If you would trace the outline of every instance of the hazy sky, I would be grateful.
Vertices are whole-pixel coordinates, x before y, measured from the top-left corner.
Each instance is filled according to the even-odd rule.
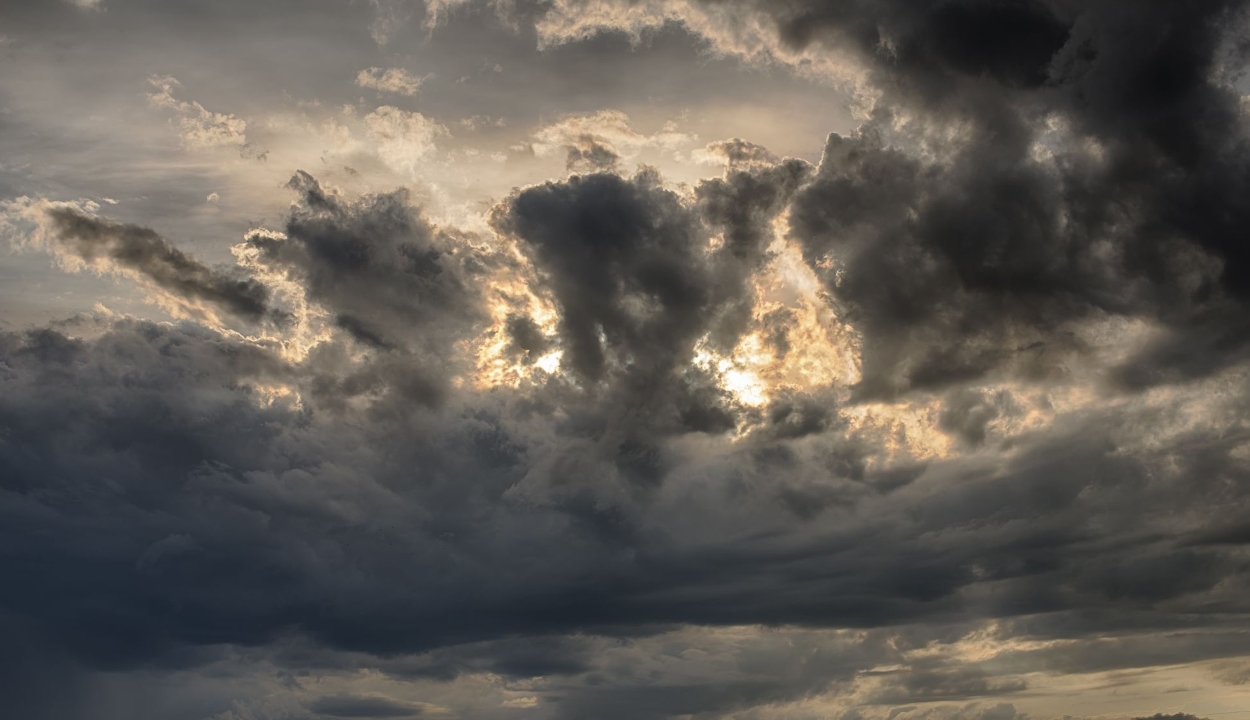
[[[0,6],[0,717],[18,720],[311,720],[421,717],[474,720],[991,720],[1250,716],[1250,90],[1250,2],[1223,0],[5,0]]]

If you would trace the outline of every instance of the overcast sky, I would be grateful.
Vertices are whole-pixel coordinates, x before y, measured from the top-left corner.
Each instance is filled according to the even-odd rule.
[[[0,18],[0,716],[22,720],[316,720],[419,717],[476,720],[1043,720],[1051,718],[1250,717],[1250,123],[1250,3],[1234,0],[5,0]]]

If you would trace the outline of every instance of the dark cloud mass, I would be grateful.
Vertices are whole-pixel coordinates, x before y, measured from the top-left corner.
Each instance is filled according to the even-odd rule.
[[[225,80],[200,102],[153,96],[185,153],[213,153],[204,126],[271,148],[274,166],[293,145],[321,145],[321,172],[289,168],[288,205],[261,221],[226,221],[200,260],[134,219],[147,210],[161,229],[223,216],[264,172],[229,148],[209,178],[222,187],[182,208],[156,188],[88,202],[49,179],[18,194],[0,181],[0,229],[19,251],[50,250],[63,265],[127,279],[168,315],[149,319],[101,306],[49,324],[0,321],[0,686],[0,716],[25,720],[387,718],[998,720],[1086,716],[1180,720],[1244,711],[1250,652],[1250,327],[1250,155],[1244,75],[1250,18],[1243,2],[1011,0],[628,0],[425,4],[388,0],[339,6],[176,8],[134,0],[13,5],[0,50],[72,52],[56,32],[86,23],[177,23],[184,13],[254,34],[251,44],[320,36],[329,55],[361,42],[373,61],[344,69],[342,99],[287,98],[280,113],[231,108]],[[826,136],[819,162],[783,157],[745,138],[698,142],[640,110],[565,117],[551,136],[567,171],[473,203],[452,201],[484,156],[504,175],[544,137],[481,152],[448,126],[503,136],[506,123],[444,117],[424,97],[454,83],[467,98],[512,67],[487,65],[461,78],[414,74],[442,35],[489,26],[547,58],[578,46],[590,57],[627,37],[630,54],[667,53],[668,43],[741,62],[735,73],[797,73],[817,93],[845,92],[863,123]],[[591,59],[526,79],[535,92],[591,93]],[[352,83],[363,66],[397,104],[372,115]],[[684,171],[711,176],[681,181],[644,161],[644,148]],[[0,128],[17,81],[0,74]],[[410,170],[412,190],[392,189],[396,167]],[[318,123],[291,118],[335,105]],[[334,152],[361,169],[337,175]]]
[[[1213,78],[1230,41],[1221,29],[1245,20],[1238,3],[1175,4],[947,2],[930,6],[878,3],[874,30],[863,15],[836,11],[837,3],[781,17],[782,35],[795,43],[856,41],[868,51],[886,41],[890,52],[877,53],[869,71],[890,103],[879,103],[876,118],[851,137],[832,136],[817,179],[794,204],[795,235],[812,261],[831,255],[830,290],[859,319],[874,369],[861,390],[869,397],[964,380],[1019,361],[1018,348],[1064,336],[1074,321],[1107,315],[1148,317],[1183,335],[1192,324],[1217,314],[1227,324],[1245,295],[1242,254],[1248,150],[1238,93]],[[936,127],[956,130],[958,139],[926,139],[936,161],[926,161],[887,141],[915,122],[899,117],[925,112]],[[1175,354],[1171,359],[1187,369],[1142,368],[1168,362],[1163,351],[1134,360],[1136,382],[1177,373],[1190,377],[1203,372]],[[1216,370],[1224,361],[1210,357],[1205,370]],[[1232,340],[1219,355],[1240,349]],[[1028,373],[1046,370],[1027,362]]]

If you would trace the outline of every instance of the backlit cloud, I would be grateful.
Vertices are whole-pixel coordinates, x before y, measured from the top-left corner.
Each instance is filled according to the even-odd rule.
[[[21,0],[0,10],[7,38],[0,94],[0,478],[0,716],[36,720],[272,720],[350,718],[710,720],[1187,720],[1233,716],[1250,702],[1250,330],[1249,326],[1250,141],[1243,108],[1247,10],[1242,2],[675,0],[216,3],[192,10],[113,0],[100,12]]]

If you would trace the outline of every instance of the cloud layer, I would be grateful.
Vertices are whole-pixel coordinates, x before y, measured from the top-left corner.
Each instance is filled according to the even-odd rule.
[[[456,17],[504,26],[547,52],[624,36],[645,54],[669,32],[748,73],[780,68],[844,89],[861,125],[828,135],[818,162],[782,157],[748,138],[702,142],[673,123],[608,109],[544,118],[489,161],[463,147],[454,123],[422,105],[426,80],[378,64],[343,83],[388,94],[396,105],[349,105],[302,137],[338,138],[316,165],[288,169],[284,210],[226,233],[230,253],[199,260],[166,217],[144,222],[127,208],[46,194],[5,198],[3,229],[21,251],[49,251],[68,272],[88,270],[129,281],[167,317],[97,311],[0,333],[0,548],[0,625],[15,640],[0,660],[2,701],[21,718],[650,718],[1015,720],[1027,717],[1222,712],[1244,694],[1248,672],[1250,445],[1246,322],[1250,157],[1240,85],[1245,44],[1242,2],[939,2],[557,2],[441,3],[426,9],[430,38],[452,31]],[[326,157],[426,179],[430,169],[557,154],[566,171],[488,198],[473,223],[435,211],[446,185],[343,189],[363,173]],[[178,81],[152,75],[149,102],[175,118],[184,153],[251,147],[244,133],[270,132],[276,158],[287,149],[274,127],[176,98]],[[374,1],[360,31],[391,48],[418,6]],[[646,152],[713,177],[683,182],[640,162]],[[1137,694],[1117,707],[1063,702],[1131,686]],[[259,174],[256,153],[241,152],[227,171]],[[1171,702],[1188,692],[1221,700],[1208,706]]]

